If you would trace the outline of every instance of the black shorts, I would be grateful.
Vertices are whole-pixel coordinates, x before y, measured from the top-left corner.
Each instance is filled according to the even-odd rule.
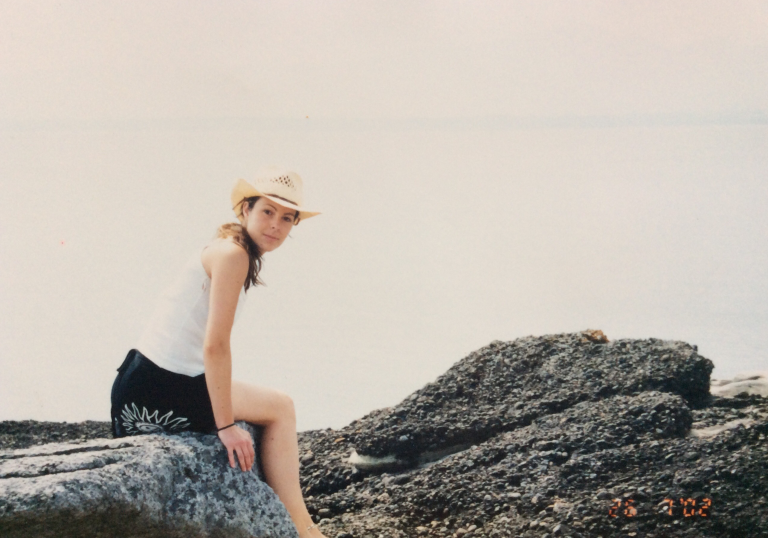
[[[194,377],[172,372],[156,365],[137,350],[132,349],[119,369],[111,392],[111,413],[113,436],[118,437],[151,433],[178,433],[184,431],[193,431],[205,433],[213,433],[217,430],[204,373]]]

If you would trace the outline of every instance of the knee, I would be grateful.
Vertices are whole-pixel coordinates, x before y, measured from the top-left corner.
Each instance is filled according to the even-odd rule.
[[[296,416],[294,401],[288,394],[282,392],[278,392],[276,398],[276,405],[279,418],[285,421],[291,421],[295,422]]]

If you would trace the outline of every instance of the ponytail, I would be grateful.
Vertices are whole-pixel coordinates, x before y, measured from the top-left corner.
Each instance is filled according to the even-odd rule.
[[[247,291],[251,286],[264,285],[264,283],[259,277],[259,273],[261,269],[262,261],[261,253],[257,245],[250,236],[244,226],[238,223],[228,223],[219,227],[217,234],[217,238],[230,238],[245,250],[249,258],[249,269],[244,284],[244,289]],[[241,204],[240,213],[242,216],[242,205],[247,203],[251,209],[258,198],[257,196],[245,199]]]

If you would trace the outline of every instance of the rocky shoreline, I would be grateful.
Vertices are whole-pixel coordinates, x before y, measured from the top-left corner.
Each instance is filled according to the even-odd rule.
[[[391,409],[379,410],[340,430],[313,433],[301,439],[306,461],[301,476],[312,507],[330,536],[485,536],[552,537],[739,538],[768,536],[768,442],[768,399],[746,393],[725,399],[709,394],[711,362],[699,356],[694,345],[650,339],[609,342],[590,332],[495,342],[458,362],[445,374]],[[431,464],[418,456],[441,449],[456,451]],[[349,456],[369,457],[367,468],[349,466]]]
[[[309,509],[329,538],[433,536],[437,537],[610,538],[757,538],[768,537],[768,398],[762,396],[766,380],[758,375],[730,382],[710,382],[712,363],[689,344],[651,339],[609,342],[599,331],[491,343],[458,362],[447,372],[394,407],[378,410],[341,429],[300,432],[301,478]],[[0,422],[0,449],[14,449],[51,442],[82,441],[109,436],[109,423],[58,424],[29,422]]]
[[[108,438],[112,436],[110,422],[86,421],[78,423],[56,422],[41,422],[30,420],[23,421],[0,421],[0,450],[21,449],[50,443],[79,442],[102,438]]]

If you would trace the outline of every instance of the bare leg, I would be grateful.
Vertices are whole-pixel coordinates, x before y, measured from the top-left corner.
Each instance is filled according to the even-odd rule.
[[[243,383],[232,380],[232,400],[235,419],[261,425],[264,429],[261,446],[261,460],[267,482],[272,488],[286,507],[298,531],[301,538],[325,536],[315,527],[308,531],[313,522],[304,503],[299,481],[299,460],[294,403],[289,396],[277,390]]]

